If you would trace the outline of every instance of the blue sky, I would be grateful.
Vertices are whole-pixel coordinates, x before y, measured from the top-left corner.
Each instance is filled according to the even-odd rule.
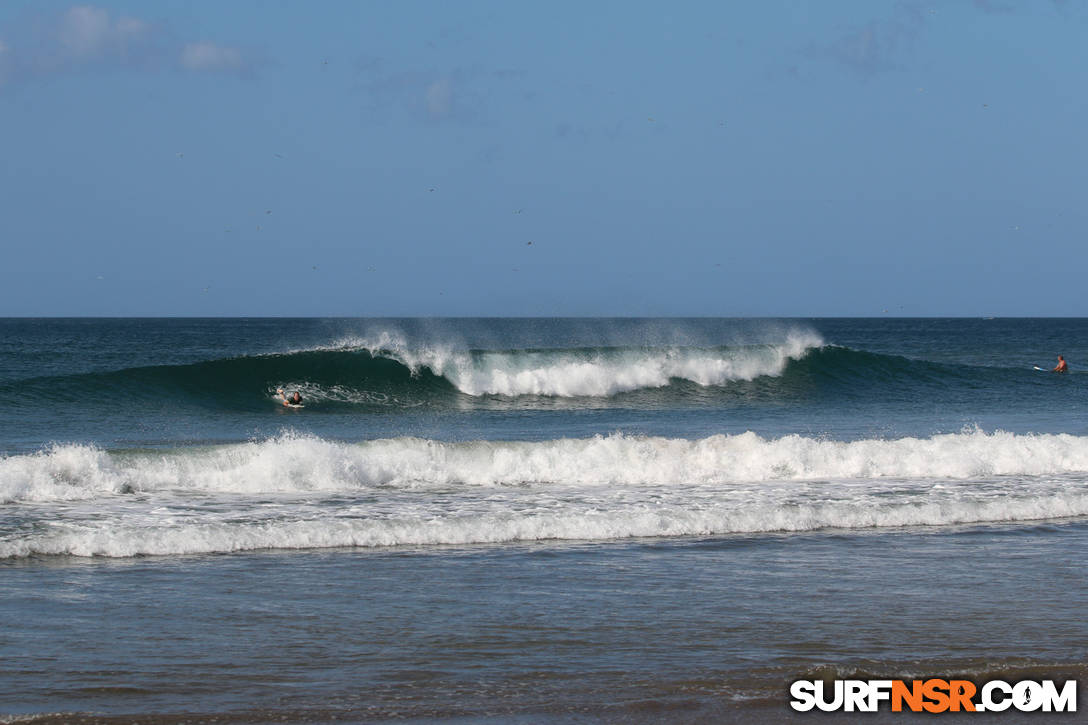
[[[715,316],[1088,315],[1080,290],[1088,253],[1084,239],[1088,146],[1085,141],[1088,7],[1071,1],[641,3],[359,2],[104,2],[92,5],[8,1],[0,7],[0,230],[7,275],[0,291],[0,315],[711,315]]]

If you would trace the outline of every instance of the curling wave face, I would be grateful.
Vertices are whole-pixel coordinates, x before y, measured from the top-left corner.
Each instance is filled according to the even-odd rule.
[[[300,391],[311,408],[316,404],[318,410],[357,406],[383,408],[459,405],[481,398],[607,398],[627,392],[663,388],[677,381],[708,387],[782,375],[791,361],[799,360],[824,343],[815,333],[799,331],[785,333],[777,342],[709,347],[676,346],[656,347],[595,347],[503,350],[465,349],[439,344],[410,345],[401,337],[386,332],[370,338],[345,338],[330,345],[278,353],[208,360],[185,364],[148,366],[109,371],[26,379],[0,387],[0,394],[12,393],[17,405],[80,404],[93,389],[119,402],[170,403],[222,408],[266,410],[278,387]]]
[[[1021,435],[975,431],[930,437],[842,442],[792,436],[768,440],[752,433],[691,440],[618,435],[534,442],[443,442],[403,437],[349,445],[296,435],[246,444],[162,452],[107,452],[90,446],[60,445],[36,454],[0,458],[0,502],[12,505],[0,512],[0,557],[52,554],[121,556],[213,552],[271,548],[461,544],[490,542],[693,535],[1027,520],[1088,515],[1088,438],[1066,435]]]
[[[439,347],[414,350],[395,337],[384,335],[374,340],[349,340],[342,343],[343,348],[364,350],[376,357],[388,357],[402,363],[415,374],[425,371],[447,380],[461,392],[470,396],[491,395],[515,396],[604,397],[638,389],[664,387],[674,379],[687,380],[703,386],[723,385],[732,381],[751,380],[757,377],[781,375],[788,362],[823,344],[822,339],[812,333],[793,332],[781,343],[710,348],[676,347],[634,348],[587,348],[564,350],[462,351]]]
[[[79,374],[38,377],[0,385],[9,407],[40,410],[48,406],[78,407],[87,404],[89,389],[130,410],[160,410],[164,405],[267,413],[278,388],[302,392],[308,414],[327,412],[384,412],[425,407],[440,409],[628,406],[656,408],[689,405],[719,407],[737,399],[775,401],[819,400],[824,406],[851,400],[960,400],[977,405],[981,399],[997,402],[1018,391],[1036,400],[1056,392],[1042,385],[1051,381],[1028,369],[953,365],[826,344],[815,332],[797,329],[776,335],[775,341],[703,347],[695,346],[466,349],[440,344],[410,344],[397,334],[383,333],[367,338],[345,338],[325,346],[275,353]]]

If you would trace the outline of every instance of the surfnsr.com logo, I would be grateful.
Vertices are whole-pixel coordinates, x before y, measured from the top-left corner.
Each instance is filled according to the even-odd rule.
[[[932,678],[925,680],[836,680],[826,683],[821,680],[799,680],[792,683],[790,691],[792,709],[801,712],[811,711],[876,712],[887,702],[892,712],[1000,712],[1008,710],[1023,712],[1076,712],[1077,684],[1075,680],[1067,680],[1059,687],[1053,680],[1008,682],[993,679],[979,686],[968,680],[948,680]]]

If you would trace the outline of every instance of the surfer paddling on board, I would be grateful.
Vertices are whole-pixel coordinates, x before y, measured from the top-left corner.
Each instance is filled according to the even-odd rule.
[[[1053,368],[1052,372],[1059,373],[1068,373],[1068,368],[1067,363],[1062,355],[1058,355],[1058,362],[1057,366]]]
[[[278,388],[277,393],[283,401],[283,406],[301,406],[303,401],[300,393],[296,391],[289,397],[287,396],[282,388]]]

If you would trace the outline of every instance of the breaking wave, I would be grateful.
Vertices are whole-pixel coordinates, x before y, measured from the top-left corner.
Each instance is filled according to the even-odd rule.
[[[554,398],[605,397],[643,389],[663,388],[679,380],[706,387],[782,375],[788,365],[824,344],[816,334],[796,332],[775,343],[709,347],[592,347],[551,349],[463,350],[441,345],[411,347],[395,336],[384,334],[372,339],[347,339],[326,347],[271,354],[218,359],[180,365],[146,366],[106,372],[36,378],[0,387],[31,404],[35,399],[55,402],[80,401],[91,389],[114,400],[134,399],[196,401],[215,406],[250,407],[268,404],[278,387],[299,390],[311,405],[413,406],[428,403],[439,404],[453,396],[550,397]]]
[[[1088,438],[1068,435],[1020,435],[975,431],[929,437],[843,442],[795,436],[769,439],[750,433],[693,440],[618,435],[533,442],[447,442],[402,437],[351,444],[294,436],[243,444],[159,452],[109,452],[89,446],[63,445],[34,454],[0,458],[0,502],[11,504],[0,517],[0,557],[52,554],[121,556],[232,551],[253,549],[455,544],[547,540],[604,540],[630,537],[712,535],[732,533],[955,524],[1088,516]]]

